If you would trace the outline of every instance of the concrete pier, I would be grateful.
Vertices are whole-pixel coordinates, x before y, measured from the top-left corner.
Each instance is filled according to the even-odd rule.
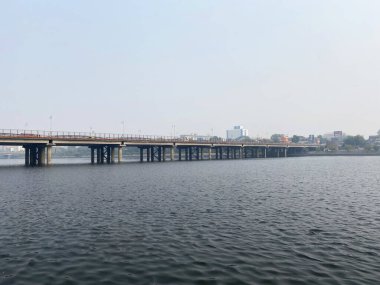
[[[25,155],[24,160],[25,166],[43,166],[47,164],[49,158],[51,158],[51,154],[48,158],[46,156],[47,146],[43,144],[32,144],[28,145],[22,145],[25,150]],[[51,152],[51,147],[49,150],[49,155]]]
[[[123,149],[122,146],[118,146],[118,163],[121,163],[122,161],[122,153]]]
[[[44,146],[39,146],[38,149],[38,165],[41,166],[46,165],[46,147]]]
[[[25,151],[25,166],[29,166],[30,164],[30,148],[26,146],[23,146]]]
[[[52,161],[52,145],[47,145],[46,148],[46,163],[47,165],[51,165]]]
[[[110,147],[110,154],[109,152],[110,158],[110,163],[114,164],[115,162],[115,147]]]
[[[91,153],[91,164],[94,164],[95,162],[95,151],[94,147],[90,147]]]

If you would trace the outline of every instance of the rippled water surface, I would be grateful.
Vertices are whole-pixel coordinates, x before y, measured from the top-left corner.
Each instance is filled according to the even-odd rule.
[[[59,165],[43,168],[25,168],[21,166],[0,166],[0,284],[293,284],[380,284],[380,157],[314,157],[306,158],[158,163],[149,164],[127,163],[120,165]]]

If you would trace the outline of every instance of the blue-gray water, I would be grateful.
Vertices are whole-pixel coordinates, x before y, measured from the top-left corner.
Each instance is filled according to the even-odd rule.
[[[45,168],[25,168],[21,166],[0,167],[0,284],[293,284],[380,284],[380,157],[306,157],[281,159],[158,163],[149,164],[127,163],[120,165],[57,165]]]

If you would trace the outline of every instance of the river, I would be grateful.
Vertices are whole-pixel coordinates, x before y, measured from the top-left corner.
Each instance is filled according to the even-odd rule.
[[[247,284],[379,284],[380,276],[380,157],[303,157],[295,158],[216,161],[148,163],[129,162],[118,165],[88,165],[86,160],[77,160],[75,165],[63,163],[43,168],[25,168],[17,163],[1,162],[0,171],[0,284]]]

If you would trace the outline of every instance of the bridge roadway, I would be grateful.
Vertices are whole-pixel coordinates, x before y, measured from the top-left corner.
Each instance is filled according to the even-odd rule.
[[[119,164],[122,160],[122,149],[126,147],[137,147],[140,151],[140,161],[155,162],[153,161],[163,162],[167,160],[185,160],[187,161],[209,159],[210,160],[256,158],[279,157],[284,157],[309,150],[314,150],[321,146],[313,144],[294,144],[268,143],[253,141],[231,141],[219,139],[211,140],[190,140],[174,137],[131,135],[96,133],[44,131],[19,130],[0,130],[0,145],[17,146],[22,146],[25,150],[25,166],[39,166],[50,165],[52,162],[52,146],[87,146],[90,150],[92,164],[108,164],[115,163],[115,154],[117,151],[117,161]]]

